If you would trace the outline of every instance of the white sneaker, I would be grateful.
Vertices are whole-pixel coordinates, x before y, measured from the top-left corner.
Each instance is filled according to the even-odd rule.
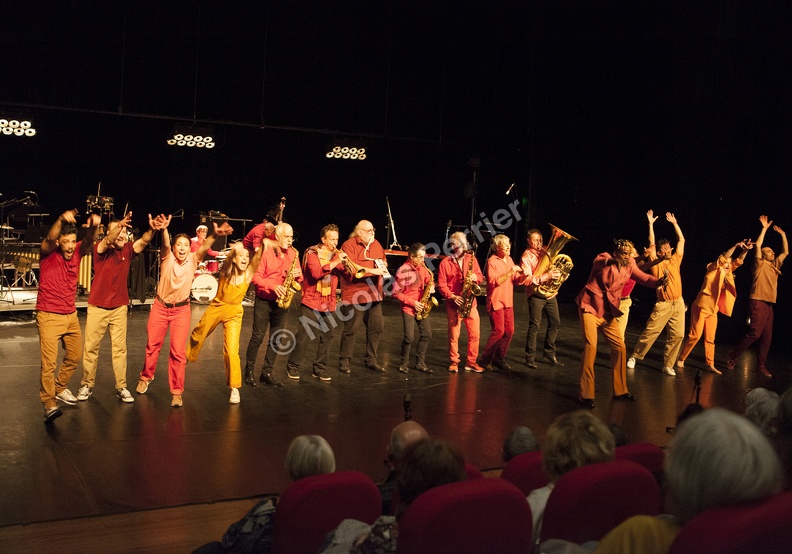
[[[233,388],[232,387],[230,396],[229,401],[230,404],[239,404],[240,402],[240,396],[239,391],[237,388]]]
[[[670,367],[663,367],[662,369],[662,373],[664,373],[666,375],[672,376],[676,376],[676,373],[674,369]]]
[[[117,389],[117,396],[122,402],[126,403],[130,403],[134,402],[134,399],[130,392],[126,388]]]
[[[76,398],[80,401],[86,401],[92,394],[92,389],[86,385],[82,385],[78,391]]]
[[[634,369],[636,365],[636,360],[634,357],[630,357],[627,361],[626,365],[628,369]]]
[[[68,388],[60,392],[61,393],[56,394],[56,398],[66,404],[71,405],[76,405],[78,401],[76,397],[75,397]]]

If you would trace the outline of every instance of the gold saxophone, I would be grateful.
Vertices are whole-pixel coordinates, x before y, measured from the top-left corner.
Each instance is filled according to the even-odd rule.
[[[293,299],[296,292],[301,290],[301,285],[294,279],[294,271],[296,267],[298,257],[298,253],[296,249],[292,247],[289,248],[294,251],[295,255],[292,261],[287,275],[282,284],[286,289],[285,294],[277,299],[277,306],[284,309],[288,309]]]
[[[472,309],[472,305],[475,297],[481,294],[481,287],[472,279],[475,275],[474,270],[474,257],[472,253],[471,254],[468,270],[464,278],[463,287],[461,292],[461,296],[463,300],[462,304],[459,309],[459,313],[460,317],[465,318],[469,317]]]
[[[435,297],[431,296],[434,290],[434,279],[426,285],[420,301],[423,305],[423,309],[415,313],[416,320],[420,321],[428,317],[431,310],[439,304]],[[429,271],[425,264],[422,263],[423,267]],[[432,275],[430,271],[430,276]]]
[[[568,241],[577,239],[554,225],[550,224],[552,231],[552,235],[545,250],[546,255],[542,257],[537,267],[532,274],[537,275],[541,275],[553,268],[559,271],[559,277],[546,284],[532,285],[533,293],[542,298],[549,298],[556,294],[562,285],[567,279],[573,267],[572,260],[570,256],[558,253]]]

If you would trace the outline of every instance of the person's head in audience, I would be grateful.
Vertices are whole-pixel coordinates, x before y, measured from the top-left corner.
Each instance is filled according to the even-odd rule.
[[[761,500],[781,491],[783,483],[783,475],[779,461],[769,441],[756,426],[742,416],[721,408],[712,408],[686,421],[677,429],[665,459],[667,505],[680,524],[684,524],[697,514],[711,508]]]
[[[605,424],[589,411],[585,410],[580,410],[558,416],[548,429],[543,452],[543,466],[552,483],[564,474],[574,469],[594,463],[610,461],[614,459],[615,442],[613,435]]]
[[[445,441],[428,438],[409,447],[406,452],[397,477],[397,487],[400,503],[400,508],[396,513],[401,513],[422,493],[432,488],[446,484],[466,480],[465,463],[462,454],[456,447]]]
[[[750,390],[746,395],[744,402],[745,409],[744,413],[745,417],[758,426],[766,436],[771,437],[774,435],[780,404],[780,398],[778,394],[765,388],[758,388]]]
[[[306,477],[334,472],[336,468],[334,453],[330,446],[323,437],[316,435],[300,435],[294,439],[290,445],[286,455],[285,466],[293,482]]]
[[[629,444],[629,441],[626,435],[620,427],[616,423],[612,423],[607,426],[614,438],[615,444],[616,447],[623,446]]]
[[[788,489],[792,489],[792,387],[780,396],[778,414],[773,423],[773,439],[785,473],[787,477],[787,481],[786,485]]]
[[[518,426],[511,431],[507,436],[503,444],[502,453],[503,461],[508,462],[514,457],[524,453],[531,452],[539,450],[539,446],[536,438],[532,430],[524,426]]]
[[[429,438],[428,432],[419,424],[411,420],[400,423],[392,431],[390,441],[387,451],[387,462],[392,469],[398,470],[404,458],[405,451],[411,446]]]

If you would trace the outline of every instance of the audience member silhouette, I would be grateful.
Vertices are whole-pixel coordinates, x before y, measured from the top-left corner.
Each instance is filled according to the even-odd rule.
[[[398,472],[404,459],[405,452],[409,447],[429,438],[427,431],[417,422],[411,420],[400,423],[392,431],[385,462],[389,470],[385,479],[377,485],[382,497],[382,515],[392,515],[392,499]]]
[[[507,436],[502,447],[502,455],[503,461],[507,463],[513,458],[521,454],[539,450],[539,446],[536,438],[533,432],[530,428],[523,426],[518,426],[511,431]]]

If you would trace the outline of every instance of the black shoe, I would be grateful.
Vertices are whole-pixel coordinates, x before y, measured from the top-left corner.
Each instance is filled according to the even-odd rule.
[[[424,364],[426,363],[417,363],[415,367],[416,370],[426,374],[432,374],[433,370],[429,368]]]
[[[526,353],[525,360],[526,366],[532,369],[536,369],[539,367],[538,366],[533,359],[534,358],[530,358]]]
[[[256,387],[258,386],[256,381],[254,375],[253,371],[245,371],[245,376],[244,380],[245,384],[246,384],[252,387]]]
[[[376,360],[365,363],[366,367],[366,368],[373,371],[382,372],[384,373],[386,370],[383,366],[379,365],[377,361]]]
[[[352,373],[348,361],[343,361],[339,363],[339,372],[341,373],[348,374]]]
[[[637,401],[637,397],[636,397],[629,392],[621,395],[614,395],[613,398],[615,400],[634,401],[632,402]]]
[[[408,374],[409,372],[409,368],[407,364],[401,364],[398,369],[399,372],[404,374]]]
[[[298,381],[301,379],[300,375],[298,370],[294,369],[287,368],[287,375],[290,379]]]
[[[282,387],[283,385],[282,383],[273,377],[271,373],[262,373],[259,380],[263,383],[273,387]]]
[[[585,408],[592,409],[595,407],[593,399],[589,399],[583,398],[579,396],[577,399],[579,403],[583,405]]]
[[[328,382],[331,381],[331,377],[326,374],[324,370],[318,370],[314,369],[312,372],[312,376],[322,381]]]
[[[499,361],[494,361],[493,364],[498,370],[506,371],[510,371],[513,367],[504,360],[497,360]]]
[[[550,354],[546,354],[543,356],[543,360],[551,365],[559,367],[563,367],[564,363],[558,361],[555,355]]]

